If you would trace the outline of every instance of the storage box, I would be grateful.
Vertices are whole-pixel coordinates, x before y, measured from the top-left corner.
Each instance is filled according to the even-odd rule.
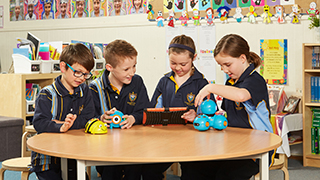
[[[53,60],[41,60],[41,67],[40,65],[41,69],[40,67],[41,71],[39,72],[44,73],[51,73],[52,71],[52,66]]]
[[[60,73],[61,72],[60,69],[60,60],[52,60],[51,68],[52,66],[51,72],[56,73]]]
[[[15,73],[39,73],[41,69],[41,61],[37,60],[30,60],[26,57],[20,54],[12,54],[14,70]]]
[[[29,114],[33,114],[35,110],[35,101],[30,101],[26,100],[26,113]]]
[[[105,68],[105,59],[95,59],[95,64],[93,70],[101,71],[102,70]]]

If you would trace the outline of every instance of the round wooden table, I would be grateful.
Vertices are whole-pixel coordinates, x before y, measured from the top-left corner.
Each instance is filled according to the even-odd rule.
[[[116,129],[108,129],[108,133],[103,135],[94,135],[85,133],[84,129],[76,130],[71,130],[65,133],[43,133],[30,138],[27,142],[29,148],[36,152],[63,158],[62,169],[66,169],[65,158],[76,159],[78,163],[78,179],[85,180],[85,166],[100,165],[132,164],[147,163],[174,162],[195,161],[227,159],[252,158],[257,158],[261,159],[260,164],[261,179],[269,179],[268,156],[268,151],[273,150],[280,146],[282,139],[278,136],[274,134],[262,131],[249,129],[228,127],[224,130],[220,131],[216,130],[210,130],[202,132],[194,129],[192,125],[154,126],[155,127],[138,125],[126,130]],[[62,176],[66,176],[64,172]]]

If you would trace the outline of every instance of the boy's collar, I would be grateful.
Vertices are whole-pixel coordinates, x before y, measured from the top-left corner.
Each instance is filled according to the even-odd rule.
[[[61,80],[62,75],[59,76],[55,79],[54,86],[55,89],[60,96],[64,96],[69,95],[69,92],[62,83]],[[83,96],[82,89],[81,91],[80,84],[79,86],[74,88],[74,94],[79,94],[81,98]]]

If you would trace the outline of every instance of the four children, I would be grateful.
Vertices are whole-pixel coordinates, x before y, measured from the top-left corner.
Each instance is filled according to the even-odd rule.
[[[105,49],[104,55],[106,63],[106,68],[102,76],[92,81],[88,88],[83,82],[91,76],[90,71],[93,67],[94,61],[90,52],[83,44],[70,45],[62,51],[60,65],[62,76],[57,77],[56,82],[44,88],[40,93],[36,101],[36,108],[34,118],[34,126],[38,133],[47,132],[65,132],[71,129],[83,128],[87,121],[93,117],[97,117],[102,121],[110,123],[111,115],[116,109],[124,113],[124,121],[120,124],[122,129],[134,128],[134,125],[142,123],[143,109],[149,107],[189,107],[189,111],[181,116],[191,123],[200,111],[197,107],[207,95],[214,100],[213,93],[223,97],[222,107],[227,113],[229,126],[233,127],[250,128],[272,132],[272,128],[269,119],[270,115],[268,94],[265,80],[255,70],[261,63],[260,57],[256,54],[251,52],[247,42],[240,35],[230,34],[223,37],[218,43],[213,55],[223,71],[229,75],[226,85],[210,84],[198,70],[194,67],[193,62],[197,56],[194,42],[190,37],[183,35],[175,37],[169,45],[169,58],[171,71],[161,78],[156,88],[150,104],[145,85],[141,77],[135,74],[138,54],[135,48],[129,43],[123,40],[116,40],[108,44]],[[192,162],[181,163],[182,173],[181,179],[231,179],[247,179],[259,172],[259,164],[251,159],[249,160]],[[102,179],[124,179],[141,180],[141,174],[143,179],[162,179],[164,172],[172,163],[158,163],[160,164],[120,166],[97,166],[97,170],[101,175]],[[57,157],[49,157],[52,161],[44,162],[38,160],[48,156],[32,152],[32,170],[36,172],[39,179],[61,179],[60,161],[56,161]],[[270,159],[274,158],[273,150],[270,154]]]

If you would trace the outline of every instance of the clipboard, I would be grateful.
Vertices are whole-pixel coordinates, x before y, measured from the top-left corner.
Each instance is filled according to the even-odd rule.
[[[40,39],[35,36],[29,32],[27,34],[27,39],[31,41],[32,42],[34,46],[32,48],[32,60],[38,60],[39,53],[40,43]]]

